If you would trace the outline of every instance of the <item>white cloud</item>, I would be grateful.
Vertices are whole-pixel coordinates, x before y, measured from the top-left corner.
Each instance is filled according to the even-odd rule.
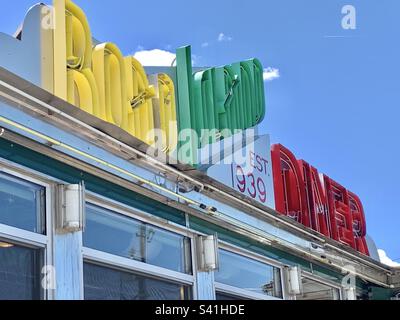
[[[148,50],[142,50],[144,49],[137,51],[134,55],[135,58],[144,66],[171,66],[176,58],[176,54],[173,53],[165,50],[158,49]]]
[[[280,78],[280,73],[279,69],[269,67],[265,69],[263,75],[264,81],[272,81],[276,79]]]
[[[384,250],[380,249],[379,248],[378,252],[380,259],[380,260],[382,263],[391,267],[400,267],[400,263],[398,263],[389,258]]]
[[[144,66],[149,66],[162,67],[166,66],[170,67],[174,64],[175,67],[176,54],[169,51],[164,50],[160,49],[146,50],[142,49],[137,51],[133,56]],[[201,56],[196,55],[192,53],[192,62],[193,66],[196,66],[201,58]]]
[[[207,42],[205,42],[201,44],[201,47],[204,48],[209,47],[209,43]]]
[[[202,57],[194,54],[192,54],[192,65],[195,66],[199,66],[200,61]]]
[[[217,40],[220,42],[229,42],[233,40],[233,38],[224,34],[225,33],[220,33],[218,36]]]

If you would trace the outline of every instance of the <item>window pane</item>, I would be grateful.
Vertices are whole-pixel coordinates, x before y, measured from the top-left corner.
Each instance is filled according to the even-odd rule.
[[[87,205],[87,219],[86,228],[84,234],[84,246],[97,250],[139,261],[183,273],[191,273],[190,258],[190,242],[188,238],[135,220],[92,205]]]
[[[338,289],[307,278],[302,278],[303,294],[297,295],[296,300],[339,300],[340,298],[339,290]]]
[[[243,289],[254,292],[281,298],[282,296],[281,288],[280,269],[274,267],[246,257],[229,252],[224,250],[220,250],[220,268],[218,272],[216,272],[215,277],[216,281],[225,284]]]
[[[87,263],[84,263],[84,294],[86,300],[190,300],[190,288],[182,285],[159,280],[148,277]]]
[[[40,279],[40,271],[41,257],[40,250],[25,248],[14,245],[0,240],[0,300],[38,300],[41,298]]]
[[[45,188],[10,176],[5,174],[0,174],[0,202],[1,206],[0,213],[0,223],[25,230],[38,233],[43,233],[43,229],[41,222],[44,211],[45,195]]]
[[[224,293],[216,292],[216,300],[219,301],[247,301],[251,299],[245,298],[244,298],[228,294]]]

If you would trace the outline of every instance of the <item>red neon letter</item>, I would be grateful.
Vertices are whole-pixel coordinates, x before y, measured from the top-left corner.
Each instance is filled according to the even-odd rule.
[[[299,160],[299,164],[303,174],[303,179],[305,183],[306,193],[307,197],[309,214],[312,228],[316,231],[330,238],[329,216],[327,204],[327,199],[325,191],[317,169],[313,167],[303,160]]]
[[[272,164],[274,183],[276,210],[281,213],[292,218],[306,226],[311,228],[324,235],[351,247],[368,256],[369,252],[366,241],[366,224],[364,212],[362,204],[359,198],[339,184],[325,175],[320,176],[317,169],[313,167],[303,160],[298,161],[292,153],[281,145],[272,145]]]
[[[287,149],[281,145],[272,145],[272,162],[274,182],[276,209],[279,212],[290,217],[308,227],[311,227],[310,219],[307,210],[307,204],[305,187],[300,168],[294,155]]]
[[[366,226],[366,221],[363,206],[358,196],[351,192],[347,192],[349,193],[350,208],[353,220],[353,232],[355,237],[356,249],[360,252],[364,254],[369,256],[369,250],[366,241],[365,237],[367,233]]]
[[[339,184],[328,177],[324,176],[327,197],[328,199],[328,205],[331,229],[333,239],[346,244],[356,249],[355,241],[353,231],[353,221],[350,208],[349,197],[347,190]]]

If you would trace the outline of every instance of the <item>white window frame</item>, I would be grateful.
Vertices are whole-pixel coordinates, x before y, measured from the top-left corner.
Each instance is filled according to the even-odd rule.
[[[190,286],[191,288],[191,298],[197,299],[196,276],[196,270],[194,249],[194,234],[186,228],[182,226],[158,217],[153,216],[143,211],[91,192],[86,191],[86,203],[124,216],[146,224],[189,238],[191,246],[191,256],[192,274],[188,274],[182,273],[123,257],[96,250],[83,246],[83,257],[84,263],[95,263],[107,267],[121,269],[126,272],[137,273],[164,281]]]
[[[338,290],[339,294],[339,301],[342,300],[343,300],[343,287],[340,285],[332,281],[330,281],[314,274],[306,271],[304,270],[303,269],[301,273],[302,277],[316,282],[323,285],[333,288]]]
[[[283,271],[284,265],[276,261],[269,258],[223,241],[219,241],[219,249],[247,258],[257,261],[261,263],[266,264],[279,269],[280,276],[281,282],[282,298],[275,297],[264,294],[256,293],[251,291],[228,285],[215,281],[215,289],[217,294],[219,292],[225,294],[232,295],[239,298],[241,297],[249,299],[258,300],[284,300],[286,296]]]
[[[83,247],[83,258],[85,263],[93,263],[102,265],[106,267],[114,267],[118,269],[126,270],[126,272],[130,272],[137,273],[148,276],[158,278],[161,280],[165,279],[166,281],[178,283],[186,285],[193,285],[193,277],[190,275],[181,274],[181,273],[166,269],[138,261],[118,256],[95,250]]]
[[[239,298],[240,299],[242,297],[246,299],[255,300],[271,300],[278,301],[282,300],[282,299],[258,293],[255,293],[244,289],[240,289],[240,288],[227,285],[221,283],[215,282],[215,284],[216,294],[220,293],[234,296]]]
[[[140,222],[147,223],[168,231],[185,236],[189,238],[193,238],[193,232],[188,229],[184,226],[153,215],[148,213],[144,211],[133,207],[119,202],[105,197],[90,191],[86,191],[86,201],[87,203],[116,213],[136,220]]]
[[[9,241],[14,244],[24,247],[43,250],[43,266],[54,266],[52,247],[52,233],[53,228],[52,221],[53,204],[52,189],[51,183],[42,175],[33,170],[13,163],[6,160],[7,159],[0,158],[0,172],[22,180],[28,182],[33,183],[42,187],[45,189],[45,200],[44,217],[40,217],[45,221],[45,235],[28,231],[2,224],[0,224],[0,239],[4,241]],[[54,290],[45,290],[42,286],[42,298],[45,300],[52,300],[54,297]],[[43,273],[40,269],[41,281],[43,280]]]

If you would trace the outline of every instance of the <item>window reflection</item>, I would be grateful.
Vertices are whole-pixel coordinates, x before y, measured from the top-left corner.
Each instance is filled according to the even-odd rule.
[[[219,301],[246,301],[250,300],[250,299],[237,296],[220,292],[216,292],[216,300]]]
[[[0,214],[0,224],[3,224],[21,229],[37,233],[44,233],[44,228],[43,221],[45,206],[45,188],[19,179],[6,174],[0,173],[0,201],[1,205]]]
[[[97,250],[158,266],[179,272],[186,273],[191,273],[190,258],[190,240],[183,236],[169,232],[153,226],[139,222],[133,219],[92,205],[87,205],[87,219],[86,228],[84,234],[84,246]]]
[[[84,263],[84,294],[86,300],[190,300],[190,288],[186,286],[139,275],[88,263]]]
[[[218,272],[216,272],[215,277],[216,281],[224,284],[254,292],[281,298],[282,296],[281,286],[280,269],[260,262],[246,257],[223,250],[220,250],[220,268]]]
[[[16,246],[17,245],[0,240],[0,300],[38,300],[41,298],[40,279],[40,275],[41,255],[40,250],[33,249]]]
[[[296,296],[296,300],[340,300],[340,294],[338,289],[322,283],[313,280],[308,278],[302,277],[302,294]]]

